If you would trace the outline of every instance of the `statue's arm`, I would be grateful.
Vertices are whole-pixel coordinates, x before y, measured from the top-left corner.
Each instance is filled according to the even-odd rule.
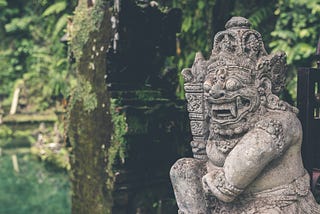
[[[223,167],[219,170],[210,172],[203,177],[203,185],[206,191],[209,191],[219,199],[226,202],[233,201],[245,188],[248,185],[258,176],[268,163],[277,157],[279,157],[290,144],[292,141],[287,137],[285,138],[283,134],[284,132],[281,122],[274,120],[265,120],[256,124],[256,127],[244,136],[238,144],[230,153],[226,159]]]

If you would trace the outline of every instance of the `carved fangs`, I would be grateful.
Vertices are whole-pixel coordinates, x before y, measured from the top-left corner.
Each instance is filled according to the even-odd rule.
[[[235,102],[234,101],[232,102],[220,104],[214,104],[212,105],[212,109],[213,117],[217,118],[218,119],[232,119],[237,117],[237,107]]]
[[[250,102],[248,99],[242,98],[239,95],[235,98],[224,102],[218,103],[212,103],[211,109],[212,111],[212,116],[218,120],[234,120],[239,118],[242,114],[243,113],[248,110],[250,106]]]
[[[242,101],[241,103],[241,98],[239,96],[236,98],[236,103],[238,104],[236,104],[239,108],[243,108]]]
[[[235,106],[231,106],[230,109],[231,114],[233,117],[237,117],[237,107]]]

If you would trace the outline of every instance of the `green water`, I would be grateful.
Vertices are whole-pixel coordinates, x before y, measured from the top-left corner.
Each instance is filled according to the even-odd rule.
[[[0,155],[0,214],[67,214],[71,213],[71,205],[70,182],[66,172],[60,171],[48,166],[41,162],[35,157],[27,153],[23,154],[17,154],[17,158],[19,167],[19,173],[14,170],[12,158],[12,151],[9,153]]]

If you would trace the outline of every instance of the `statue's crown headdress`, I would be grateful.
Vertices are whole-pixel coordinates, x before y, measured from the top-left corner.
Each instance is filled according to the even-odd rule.
[[[254,70],[258,60],[260,58],[267,55],[264,46],[260,33],[254,30],[250,29],[251,24],[247,19],[240,17],[233,17],[225,24],[226,30],[221,32],[217,33],[214,39],[213,48],[211,56],[209,60],[209,71],[210,67],[223,66],[224,64],[227,66],[229,65],[242,67],[252,71]]]
[[[268,55],[265,49],[260,33],[250,28],[251,24],[248,20],[242,17],[232,17],[225,25],[226,30],[220,32],[215,35],[214,39],[212,52],[210,57],[206,62],[201,53],[197,53],[194,63],[191,69],[184,69],[182,74],[183,74],[186,83],[190,82],[197,83],[202,82],[207,74],[219,68],[235,68],[247,72],[255,79],[257,78],[268,77],[273,84],[272,91],[277,94],[279,93],[284,86],[285,80],[285,72],[286,58],[285,53],[281,52],[272,55]]]

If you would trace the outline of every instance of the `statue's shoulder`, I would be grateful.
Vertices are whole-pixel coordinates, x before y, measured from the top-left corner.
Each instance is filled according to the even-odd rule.
[[[267,119],[269,118],[281,120],[291,118],[297,118],[297,114],[296,112],[291,110],[292,109],[288,109],[282,110],[283,109],[278,109],[272,110],[274,109],[268,109],[266,113],[261,117],[262,119],[266,118]]]
[[[271,113],[266,115],[266,117],[262,120],[270,120],[279,121],[283,127],[283,128],[287,129],[294,128],[292,127],[298,128],[301,126],[300,122],[297,116],[297,112],[288,110],[284,111],[275,111]],[[299,126],[299,127],[295,127],[297,126]]]
[[[262,124],[268,125],[273,124],[278,124],[282,126],[283,126],[284,129],[287,129],[292,128],[296,126],[300,126],[295,128],[300,128],[301,125],[299,120],[295,112],[289,111],[273,111],[267,113],[258,120],[255,126],[257,127],[258,126]]]
[[[264,130],[270,134],[274,136],[282,135],[285,139],[287,139],[291,141],[295,141],[300,142],[302,137],[302,129],[301,124],[295,112],[289,111],[275,111],[265,115],[265,117],[263,117],[255,124],[255,128]]]

